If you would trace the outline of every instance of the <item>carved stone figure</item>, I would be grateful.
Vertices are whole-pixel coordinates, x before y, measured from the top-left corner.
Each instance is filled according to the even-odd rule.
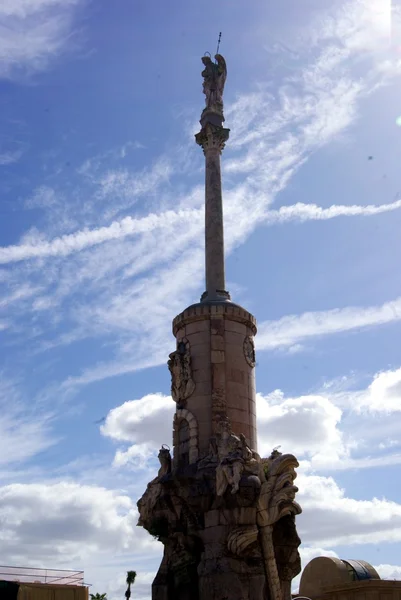
[[[169,355],[168,367],[170,371],[172,379],[171,384],[171,394],[173,399],[178,405],[183,406],[185,402],[195,390],[195,383],[192,378],[191,360],[189,342],[184,339],[177,344],[177,350],[173,352]]]
[[[210,438],[209,450],[208,454],[200,459],[197,466],[199,470],[210,468],[216,468],[218,461],[218,456],[217,439],[214,437]]]
[[[256,453],[247,446],[246,440],[244,435],[237,436],[231,432],[230,424],[223,420],[221,424],[221,434],[217,444],[217,448],[218,464],[216,470],[216,492],[217,496],[223,496],[228,486],[232,487],[231,493],[234,494],[239,490],[239,483],[245,470],[252,474],[258,475],[260,470],[259,468],[260,458]]]
[[[158,458],[161,465],[158,474],[159,478],[164,476],[170,473],[172,465],[172,460],[169,447],[164,444],[159,451]]]
[[[196,461],[184,478],[178,471],[171,471],[171,459],[168,447],[162,447],[159,453],[160,466],[159,475],[149,484],[145,493],[138,503],[139,523],[164,544],[164,558],[154,583],[152,597],[156,600],[164,599],[185,600],[192,598],[220,600],[227,597],[227,589],[232,597],[239,597],[245,576],[249,600],[260,600],[267,597],[271,600],[291,600],[291,581],[300,571],[298,547],[300,542],[293,519],[302,511],[294,499],[297,489],[294,483],[298,462],[294,456],[273,450],[268,459],[263,459],[249,447],[244,436],[232,433],[229,420],[222,420],[216,438],[211,438],[209,456]],[[254,484],[255,491],[250,504],[243,504],[243,494],[248,481]],[[219,527],[218,537],[211,535],[211,522]],[[234,494],[224,495],[230,485]],[[241,560],[241,574],[235,570]],[[218,503],[214,504],[217,495],[221,496]],[[216,576],[216,564],[219,570]]]
[[[217,496],[223,496],[228,486],[232,486],[232,493],[235,494],[239,488],[239,484],[242,474],[244,465],[244,461],[242,443],[239,437],[232,433],[228,422],[223,421],[220,425],[220,436],[217,443],[218,463],[216,470],[216,492]]]
[[[252,367],[254,367],[256,363],[255,348],[254,344],[253,337],[249,336],[246,336],[244,340],[243,347],[245,357],[248,364]]]
[[[222,55],[216,53],[215,57],[216,63],[214,63],[208,55],[201,58],[205,68],[201,73],[204,79],[203,86],[203,92],[206,97],[206,107],[212,110],[214,109],[221,113],[223,102],[223,94],[225,82],[227,74],[226,62]]]

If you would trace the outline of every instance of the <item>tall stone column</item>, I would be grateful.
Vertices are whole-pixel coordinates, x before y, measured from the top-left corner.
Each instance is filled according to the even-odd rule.
[[[173,331],[176,341],[175,350],[169,354],[168,367],[171,374],[171,394],[176,404],[173,426],[173,456],[164,444],[159,452],[160,470],[138,502],[139,523],[164,544],[164,557],[152,587],[152,600],[291,600],[291,579],[300,572],[298,548],[300,541],[295,528],[295,515],[302,511],[294,499],[297,489],[293,483],[298,462],[294,456],[273,451],[269,457],[261,458],[257,451],[255,372],[256,362],[254,340],[257,331],[255,318],[247,310],[232,302],[225,286],[223,209],[220,158],[230,131],[223,127],[223,93],[227,70],[224,58],[217,53],[214,63],[208,55],[202,58],[206,105],[200,118],[201,130],[195,137],[205,156],[205,268],[206,289],[200,301],[184,309],[173,321]]]
[[[202,297],[202,301],[229,300],[229,295],[225,288],[224,236],[222,191],[220,157],[222,151],[229,136],[229,129],[224,128],[220,125],[213,124],[206,115],[203,121],[205,124],[196,136],[196,142],[202,147],[205,157],[205,258],[206,290]]]

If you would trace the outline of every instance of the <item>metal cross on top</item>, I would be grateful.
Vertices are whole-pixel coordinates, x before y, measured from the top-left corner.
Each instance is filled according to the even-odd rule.
[[[219,54],[219,49],[221,40],[222,32],[220,32],[219,35],[217,47],[216,54]]]

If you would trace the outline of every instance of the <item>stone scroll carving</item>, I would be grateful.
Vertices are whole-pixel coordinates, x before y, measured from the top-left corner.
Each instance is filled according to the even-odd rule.
[[[178,404],[180,408],[184,407],[187,399],[191,396],[195,389],[195,383],[192,377],[192,373],[190,347],[188,340],[184,338],[177,342],[177,350],[173,352],[169,355],[168,367],[171,374],[171,394],[174,401]]]
[[[249,366],[254,367],[255,367],[256,361],[255,348],[254,341],[252,336],[246,336],[244,340],[243,347],[244,355],[247,362]]]

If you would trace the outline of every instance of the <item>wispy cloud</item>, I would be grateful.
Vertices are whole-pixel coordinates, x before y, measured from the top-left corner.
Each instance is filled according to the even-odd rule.
[[[92,246],[98,245],[110,240],[123,239],[129,236],[155,232],[161,228],[174,226],[179,224],[184,225],[191,221],[201,219],[201,214],[199,210],[183,210],[178,212],[170,211],[159,214],[150,214],[146,217],[137,219],[129,217],[114,222],[109,226],[91,230],[85,230],[48,241],[39,241],[35,244],[25,244],[0,249],[0,264],[24,260],[32,258],[58,256],[66,256]]]
[[[348,331],[401,321],[401,297],[378,306],[362,307],[348,307],[323,311],[307,312],[300,315],[289,315],[275,321],[266,321],[259,324],[259,330],[257,338],[257,344],[258,350],[272,350],[278,348],[288,347],[306,340]]]
[[[88,183],[83,192],[89,200],[81,202],[82,191],[78,189],[79,211],[74,197],[68,217],[79,220],[79,229],[68,226],[68,234],[54,237],[33,231],[18,245],[0,249],[0,262],[12,262],[13,281],[40,283],[41,290],[31,304],[35,312],[35,325],[43,324],[46,335],[45,348],[90,336],[107,339],[114,345],[97,354],[99,363],[85,365],[82,372],[67,378],[65,386],[79,385],[164,362],[171,339],[169,325],[172,314],[190,303],[202,292],[203,268],[203,191],[200,184],[201,170],[193,182],[194,161],[174,161],[169,158],[162,156],[148,169],[132,173],[126,168],[101,169],[100,164],[87,164],[80,175]],[[291,80],[283,82],[274,98],[267,92],[245,93],[227,110],[227,122],[237,124],[224,156],[225,190],[226,246],[228,253],[248,238],[257,226],[292,221],[320,220],[343,216],[368,216],[400,208],[400,201],[376,206],[342,205],[328,207],[302,204],[272,209],[274,199],[315,150],[337,138],[356,118],[359,102],[383,80],[374,54],[370,55],[356,79],[352,72],[357,52],[350,43],[346,53],[341,51],[341,41],[331,35],[325,40]],[[294,347],[302,339],[352,328],[354,313],[366,312],[360,322],[378,323],[377,310],[372,317],[367,308],[326,311],[325,326],[319,324],[320,312],[289,316],[272,323],[262,323],[258,337],[258,348]],[[151,214],[128,214],[139,197],[152,198]],[[201,154],[185,147],[180,155],[191,154],[201,167]],[[352,40],[357,23],[350,19],[348,40]],[[53,219],[58,215],[53,205],[47,208]],[[118,212],[123,218],[109,224]],[[60,230],[65,221],[60,218],[57,224]],[[24,342],[31,324],[27,321]],[[17,312],[19,320],[27,317]],[[253,118],[249,120],[251,102]],[[57,326],[62,321],[64,330]],[[391,311],[390,305],[382,311]]]
[[[12,164],[16,162],[20,159],[24,152],[24,149],[20,148],[20,149],[12,151],[11,150],[5,151],[1,151],[0,154],[0,166],[4,166]]]
[[[113,240],[123,239],[135,235],[155,233],[162,228],[168,228],[172,227],[185,228],[192,222],[200,222],[203,217],[203,209],[197,209],[187,210],[183,209],[177,211],[171,210],[157,214],[150,214],[142,218],[125,217],[119,221],[114,221],[111,225],[91,230],[87,229],[48,241],[39,239],[31,243],[0,248],[0,264],[3,264],[36,258],[60,256],[64,257],[87,248]],[[304,222],[310,220],[326,220],[342,216],[370,216],[401,209],[401,199],[392,203],[380,205],[333,205],[327,208],[320,207],[314,204],[299,203],[289,206],[284,206],[277,210],[269,210],[265,212],[264,220],[267,225],[292,221]],[[29,206],[51,206],[54,201],[54,192],[50,190],[42,190],[29,201]]]
[[[0,395],[0,465],[13,465],[28,459],[53,445],[56,441],[51,432],[50,428],[51,416],[42,412],[32,406],[30,408],[24,405],[18,385],[7,379],[1,372]]]
[[[360,206],[362,205],[333,205],[327,208],[323,208],[314,204],[310,204],[298,203],[294,205],[281,207],[277,210],[269,210],[266,214],[265,219],[267,223],[282,223],[292,221],[298,221],[303,222],[311,220],[327,220],[338,217],[345,216],[370,216],[392,211],[401,208],[401,199],[388,204]]]
[[[20,75],[22,73],[30,73],[45,69],[54,58],[65,48],[67,41],[71,39],[72,23],[75,10],[82,0],[3,0],[0,6],[0,77],[7,78]]]

